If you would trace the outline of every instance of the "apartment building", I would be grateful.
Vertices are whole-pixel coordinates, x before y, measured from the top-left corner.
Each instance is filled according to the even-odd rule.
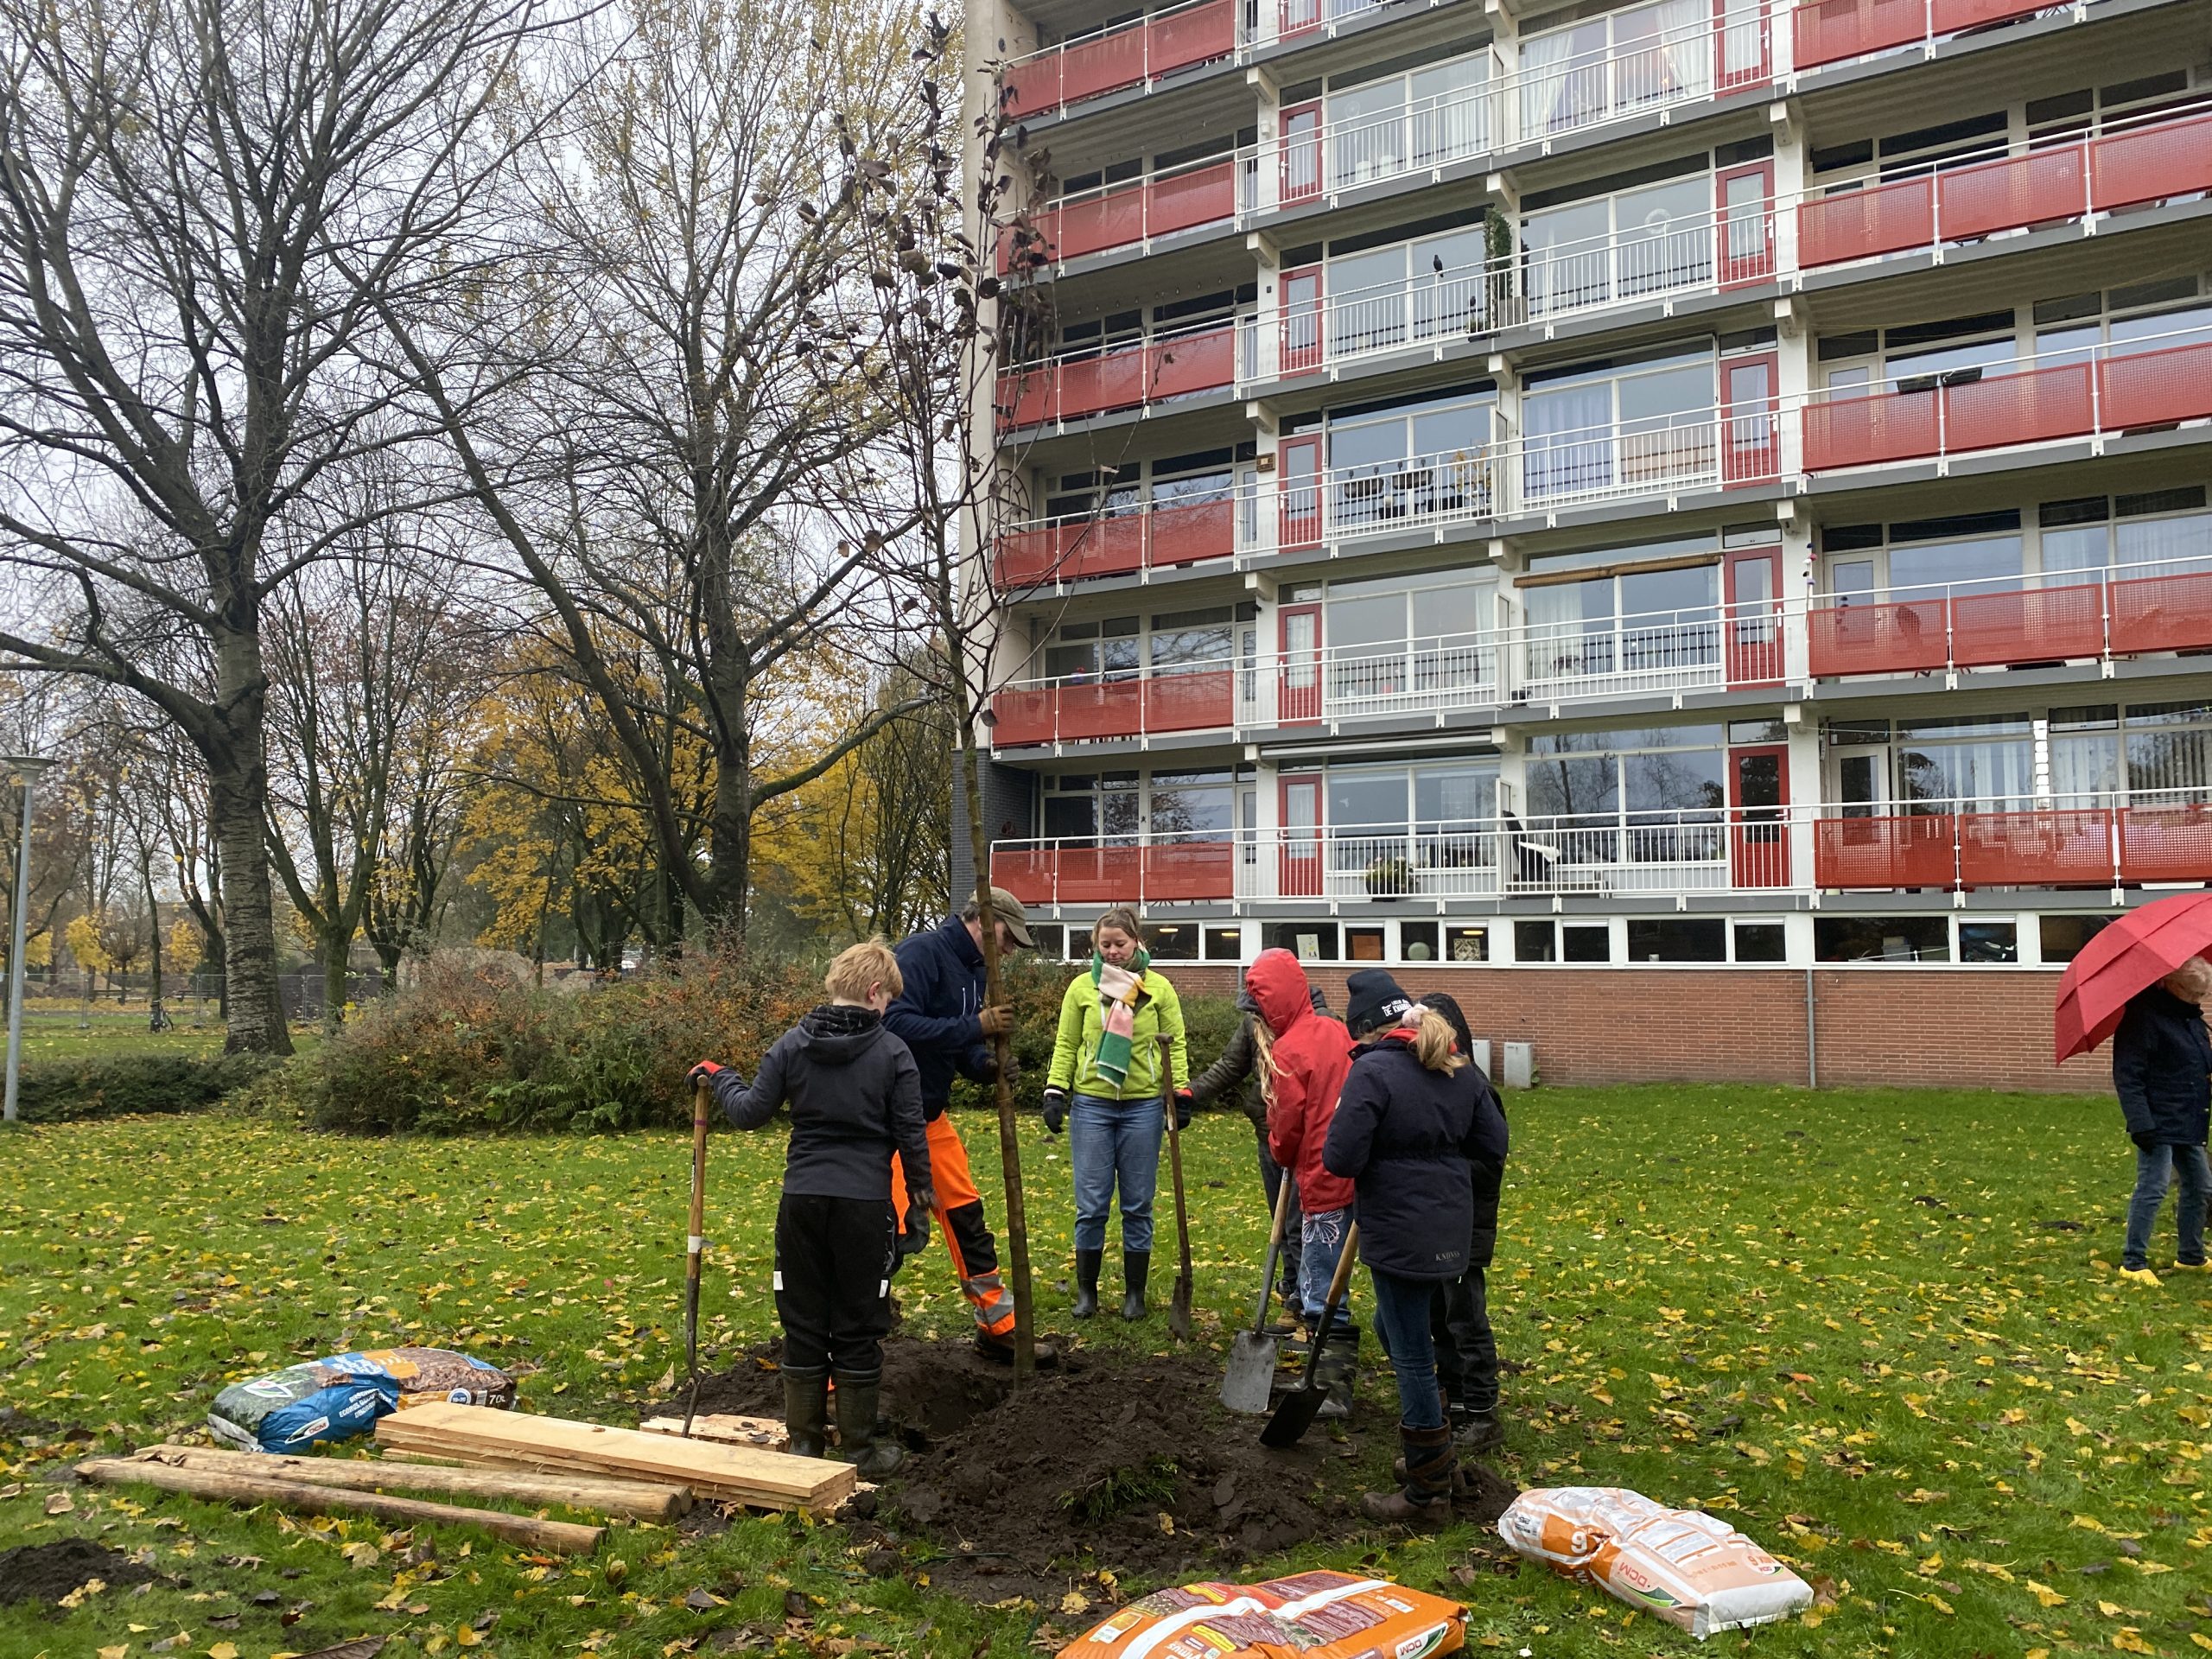
[[[1208,0],[1146,12],[1039,0],[970,14],[970,97],[1000,92],[1050,175],[998,252],[1010,283],[1050,284],[1053,322],[1002,365],[993,432],[1021,499],[988,551],[1011,614],[989,717],[992,872],[1069,940],[1108,902],[1135,902],[1160,931],[1156,954],[1203,982],[1278,944],[1332,973],[1369,963],[1472,976],[1474,999],[1538,1040],[1575,1005],[1592,1051],[1646,1016],[1664,1048],[1682,1013],[1769,1004],[1777,1077],[1817,1071],[1821,1045],[1882,1076],[1903,1021],[1940,1033],[1996,1021],[2020,1083],[2046,1081],[2050,975],[2115,910],[2212,877],[2212,19],[2202,0]]]

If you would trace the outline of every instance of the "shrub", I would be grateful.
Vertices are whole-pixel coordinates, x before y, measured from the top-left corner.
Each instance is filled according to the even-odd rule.
[[[315,1053],[299,1061],[286,1090],[315,1127],[369,1134],[572,1128],[613,1130],[689,1122],[691,1100],[684,1076],[699,1058],[716,1058],[752,1071],[768,1045],[822,998],[817,966],[763,963],[702,951],[654,974],[577,993],[542,991],[455,965],[433,963],[415,987],[370,1007]],[[1028,1111],[1039,1108],[1060,1001],[1072,968],[1016,957],[1006,973],[1007,998],[1016,1012],[1017,1103]],[[1236,1013],[1226,999],[1185,998],[1194,1066],[1209,1063],[1232,1031]],[[955,1089],[954,1107],[989,1107],[990,1093],[963,1082]]]
[[[270,1064],[265,1058],[252,1055],[192,1056],[175,1054],[143,1054],[27,1063],[20,1075],[19,1110],[23,1122],[57,1122],[111,1116],[175,1113],[210,1108],[231,1091],[250,1083]]]

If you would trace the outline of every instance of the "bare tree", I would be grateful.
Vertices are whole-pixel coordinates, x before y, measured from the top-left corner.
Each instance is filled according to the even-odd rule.
[[[372,359],[374,329],[472,279],[473,214],[516,122],[527,126],[522,47],[541,25],[537,0],[181,0],[132,8],[0,0],[0,562],[14,572],[0,655],[35,669],[87,676],[125,688],[158,708],[200,753],[219,860],[230,1048],[289,1052],[278,992],[266,818],[264,611],[270,596],[353,528],[336,502],[323,501],[320,536],[278,537],[336,469],[410,436],[392,414],[397,382]],[[149,668],[147,644],[182,634],[205,651],[206,683]]]

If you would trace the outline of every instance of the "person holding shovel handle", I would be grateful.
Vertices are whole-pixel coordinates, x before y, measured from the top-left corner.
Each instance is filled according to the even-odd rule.
[[[1107,910],[1094,926],[1091,966],[1072,980],[1064,996],[1044,1101],[1044,1124],[1055,1135],[1068,1128],[1077,1205],[1075,1318],[1096,1315],[1108,1219],[1119,1190],[1124,1269],[1123,1319],[1142,1319],[1153,1243],[1153,1206],[1164,1133],[1163,1082],[1172,1086],[1177,1128],[1187,1127],[1192,1105],[1184,1018],[1179,997],[1166,977],[1151,969],[1136,914],[1126,906]],[[1168,1078],[1160,1076],[1162,1037],[1167,1039]]]
[[[1347,983],[1349,1024],[1360,1040],[1328,1132],[1322,1160],[1331,1175],[1356,1184],[1361,1255],[1371,1272],[1379,1329],[1391,1358],[1400,1396],[1402,1491],[1366,1495],[1362,1508],[1374,1520],[1434,1527],[1450,1523],[1457,1458],[1439,1383],[1429,1319],[1435,1287],[1462,1275],[1469,1263],[1477,1166],[1502,1167],[1506,1154],[1505,1124],[1494,1096],[1459,1047],[1452,1027],[1440,1014],[1409,1001],[1387,971],[1356,973]]]
[[[828,999],[771,1045],[750,1084],[734,1068],[703,1060],[690,1074],[695,1085],[703,1078],[734,1128],[761,1128],[788,1102],[791,1128],[775,1230],[773,1284],[778,1316],[785,1334],[782,1370],[786,1427],[794,1454],[820,1457],[826,1444],[832,1375],[840,1444],[866,1478],[879,1479],[899,1465],[902,1449],[876,1433],[884,1338],[889,1328],[887,1294],[899,1232],[891,1191],[894,1154],[903,1166],[906,1202],[925,1212],[935,1205],[918,1067],[906,1044],[884,1027],[882,1012],[901,990],[901,974],[891,948],[880,938],[850,947],[834,959],[824,981]]]

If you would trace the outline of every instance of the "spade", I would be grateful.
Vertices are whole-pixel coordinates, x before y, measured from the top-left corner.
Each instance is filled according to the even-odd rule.
[[[1285,1395],[1261,1433],[1262,1445],[1273,1449],[1283,1449],[1299,1442],[1327,1398],[1327,1389],[1316,1385],[1319,1363],[1343,1297],[1357,1248],[1359,1229],[1356,1221],[1346,1230],[1342,1250],[1329,1286],[1324,1309],[1316,1325],[1306,1370],[1300,1387]]]
[[[1221,1403],[1229,1410],[1249,1414],[1266,1414],[1280,1355],[1280,1339],[1266,1332],[1267,1317],[1293,1184],[1287,1177],[1280,1185],[1253,1328],[1236,1333],[1220,1394]]]

